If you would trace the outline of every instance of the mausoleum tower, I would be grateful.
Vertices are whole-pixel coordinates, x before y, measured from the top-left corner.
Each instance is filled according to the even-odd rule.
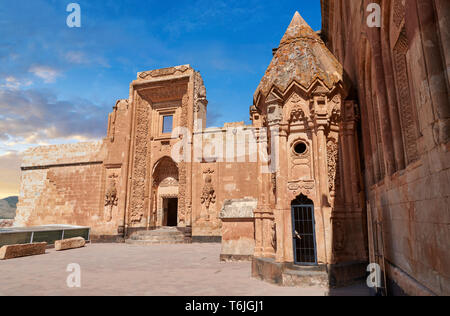
[[[278,47],[273,50],[274,56],[254,95],[254,104],[251,108],[251,118],[255,127],[267,128],[268,153],[272,160],[268,164],[260,162],[261,167],[269,172],[261,173],[261,183],[258,188],[258,206],[255,217],[256,242],[255,257],[273,258],[278,262],[296,263],[301,265],[330,264],[341,262],[364,262],[366,257],[362,207],[364,203],[360,174],[357,133],[358,108],[355,102],[346,100],[349,88],[345,80],[342,66],[324,44],[318,33],[314,32],[297,11]]]

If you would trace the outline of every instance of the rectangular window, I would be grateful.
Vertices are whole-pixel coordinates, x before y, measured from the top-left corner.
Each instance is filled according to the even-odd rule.
[[[163,119],[163,128],[162,133],[165,134],[172,133],[173,127],[173,116],[171,115],[169,116],[164,116]]]

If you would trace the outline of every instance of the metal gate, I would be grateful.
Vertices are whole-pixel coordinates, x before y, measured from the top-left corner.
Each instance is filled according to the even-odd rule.
[[[292,205],[292,217],[294,254],[295,264],[302,265],[317,265],[317,260],[316,237],[315,231],[314,205]]]

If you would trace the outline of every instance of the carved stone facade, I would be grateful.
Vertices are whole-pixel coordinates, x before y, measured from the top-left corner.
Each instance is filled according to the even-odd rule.
[[[402,294],[415,295],[450,295],[450,267],[439,262],[449,262],[450,235],[449,230],[450,158],[449,144],[450,132],[449,75],[450,45],[448,37],[450,8],[450,1],[440,0],[399,0],[353,1],[322,0],[323,29],[321,33],[328,47],[338,58],[343,65],[355,90],[354,94],[360,106],[362,148],[357,160],[362,161],[366,203],[363,207],[368,220],[368,245],[370,262],[379,264],[382,268],[382,277],[388,281],[384,289],[388,295]],[[382,24],[380,28],[369,28],[365,22],[368,15],[366,8],[371,1],[380,4]],[[336,236],[336,250],[342,253],[341,245],[349,241]],[[336,221],[337,230],[346,230],[341,220]],[[347,178],[345,167],[340,178]]]
[[[278,148],[279,158],[276,167],[276,177],[263,177],[258,193],[258,206],[255,212],[255,232],[256,238],[255,257],[262,257],[279,263],[290,262],[302,263],[302,243],[296,241],[303,238],[300,228],[293,231],[293,225],[297,222],[296,203],[303,203],[297,197],[304,196],[309,206],[299,206],[303,212],[308,208],[315,219],[315,246],[316,256],[309,259],[314,263],[340,266],[347,261],[347,268],[362,266],[367,260],[362,208],[362,188],[360,184],[360,167],[358,163],[358,137],[356,128],[359,119],[355,112],[356,102],[345,101],[348,95],[349,84],[345,79],[342,67],[318,35],[307,24],[297,12],[278,47],[262,81],[254,95],[254,105],[251,110],[253,125],[265,127],[271,131],[268,141],[270,149]],[[341,177],[340,170],[346,172]],[[276,191],[266,189],[275,187]],[[360,276],[365,273],[360,269]]]
[[[106,138],[98,144],[77,144],[30,149],[23,163],[22,190],[16,223],[24,226],[48,224],[72,224],[92,227],[92,238],[124,239],[140,230],[148,230],[167,225],[192,233],[193,241],[222,241],[222,260],[253,260],[253,267],[269,264],[271,271],[292,265],[326,265],[332,285],[345,283],[365,276],[368,261],[379,263],[396,282],[409,285],[402,273],[423,284],[431,293],[448,294],[448,267],[428,257],[448,258],[448,190],[449,146],[448,67],[447,42],[439,37],[449,29],[445,13],[449,10],[448,0],[381,0],[384,24],[381,29],[369,29],[364,25],[365,11],[358,1],[322,0],[324,24],[321,34],[314,32],[297,12],[292,19],[254,95],[250,110],[251,124],[227,123],[223,128],[205,128],[207,107],[206,90],[201,74],[188,65],[143,72],[131,83],[129,99],[118,101],[110,114]],[[384,240],[387,249],[375,248],[373,240]],[[424,272],[424,267],[432,269],[434,278]]]

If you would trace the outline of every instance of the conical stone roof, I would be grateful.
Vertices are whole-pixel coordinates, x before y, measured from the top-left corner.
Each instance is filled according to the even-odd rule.
[[[294,80],[307,91],[317,79],[321,80],[330,90],[339,82],[343,82],[343,67],[329,50],[319,36],[303,19],[297,11],[280,43],[279,47],[274,56],[268,68],[255,93],[255,101],[260,92],[265,98],[274,86],[283,93],[291,84]]]

